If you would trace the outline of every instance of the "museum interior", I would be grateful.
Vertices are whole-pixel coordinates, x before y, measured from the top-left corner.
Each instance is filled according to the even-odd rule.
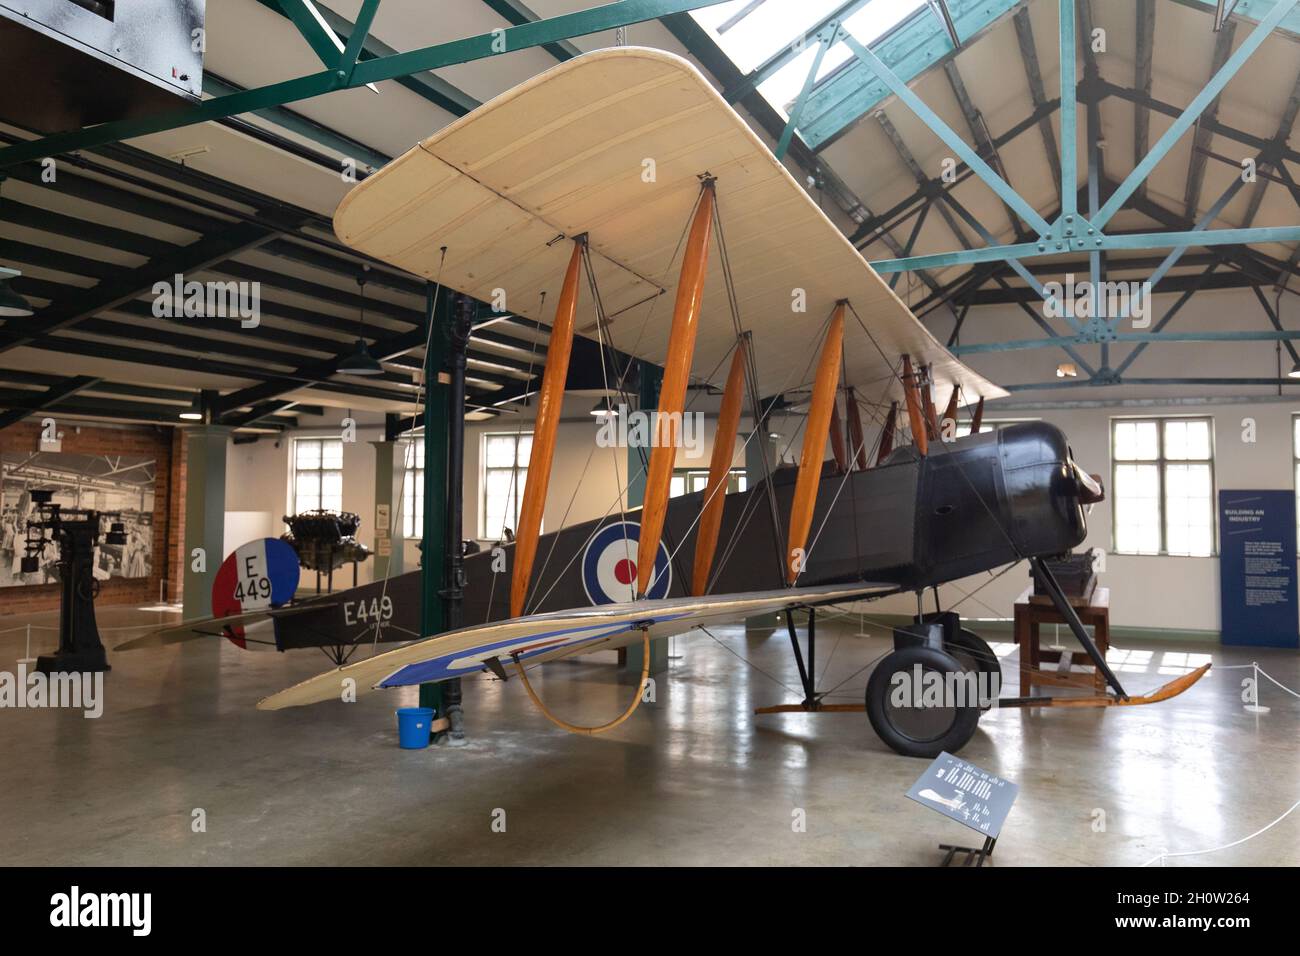
[[[0,802],[0,862],[9,865],[586,865],[1254,867],[1300,864],[1300,606],[1296,586],[1300,435],[1300,0],[144,0],[0,0],[0,748],[10,759]]]

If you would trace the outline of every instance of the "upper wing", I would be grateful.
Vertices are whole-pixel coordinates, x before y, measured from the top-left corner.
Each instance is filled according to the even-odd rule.
[[[856,600],[897,590],[893,584],[863,584],[797,588],[732,595],[646,600],[534,615],[461,629],[410,643],[373,657],[319,675],[260,701],[258,709],[273,710],[338,698],[350,678],[357,689],[400,686],[444,680],[484,670],[486,661],[496,658],[538,660],[618,646],[640,638],[642,629],[648,629],[650,638],[670,637],[702,625],[732,622],[762,613],[806,605]]]
[[[553,317],[540,307],[543,292],[554,309],[571,249],[554,238],[586,233],[614,346],[660,365],[666,357],[671,304],[678,277],[673,259],[706,171],[717,178],[717,203],[743,326],[752,331],[761,394],[773,394],[803,385],[812,334],[839,299],[848,299],[871,333],[845,336],[846,381],[886,389],[899,355],[909,354],[915,364],[930,365],[936,386],[961,385],[964,401],[1007,394],[957,360],[924,327],[754,133],[688,61],[660,50],[622,46],[578,56],[512,89],[414,147],[352,190],[336,210],[335,231],[347,245],[486,302],[506,297],[503,309],[549,324]],[[708,277],[696,347],[698,368],[712,368],[734,346],[722,265],[715,255]],[[595,328],[591,296],[583,294],[581,304],[587,329]],[[792,298],[802,289],[808,313],[792,316]],[[653,307],[657,321],[642,324]]]

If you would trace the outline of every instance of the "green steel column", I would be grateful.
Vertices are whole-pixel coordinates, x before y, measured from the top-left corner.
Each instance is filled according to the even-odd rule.
[[[445,606],[440,594],[443,580],[447,487],[447,430],[449,398],[447,385],[439,382],[445,351],[444,329],[451,298],[444,289],[435,302],[434,286],[429,283],[426,287],[426,320],[434,329],[424,363],[425,403],[423,426],[424,452],[423,521],[421,549],[421,635],[426,637],[443,632],[447,627]],[[439,684],[420,684],[419,705],[434,708],[436,716],[442,716],[442,690]]]
[[[627,505],[629,509],[640,508],[644,502],[650,448],[628,447],[628,480]],[[639,377],[638,406],[640,410],[649,412],[657,408],[663,377],[663,368],[644,362],[639,362]],[[657,673],[667,669],[668,651],[668,639],[657,639],[650,642],[650,673]],[[643,647],[638,643],[627,647],[624,670],[640,675],[643,661]]]

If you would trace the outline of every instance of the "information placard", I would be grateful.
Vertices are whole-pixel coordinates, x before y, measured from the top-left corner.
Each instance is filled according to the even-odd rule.
[[[907,797],[987,837],[997,838],[1018,794],[1019,785],[944,751],[933,762],[907,792]]]
[[[1295,496],[1291,490],[1220,490],[1219,497],[1220,580],[1221,602],[1221,638],[1223,644],[1286,647],[1300,647],[1300,624],[1298,620],[1296,575],[1297,569]]]

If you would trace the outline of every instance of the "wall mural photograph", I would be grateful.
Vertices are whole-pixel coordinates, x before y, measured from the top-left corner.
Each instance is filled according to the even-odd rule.
[[[102,543],[96,548],[94,574],[97,580],[106,581],[112,578],[147,578],[151,575],[156,460],[148,457],[11,451],[0,454],[0,587],[57,583],[59,550],[56,542],[48,542],[40,556],[39,570],[24,574],[21,569],[27,523],[36,511],[31,495],[32,490],[53,490],[53,502],[67,509],[79,508],[119,514],[126,531],[126,543],[121,545]]]

